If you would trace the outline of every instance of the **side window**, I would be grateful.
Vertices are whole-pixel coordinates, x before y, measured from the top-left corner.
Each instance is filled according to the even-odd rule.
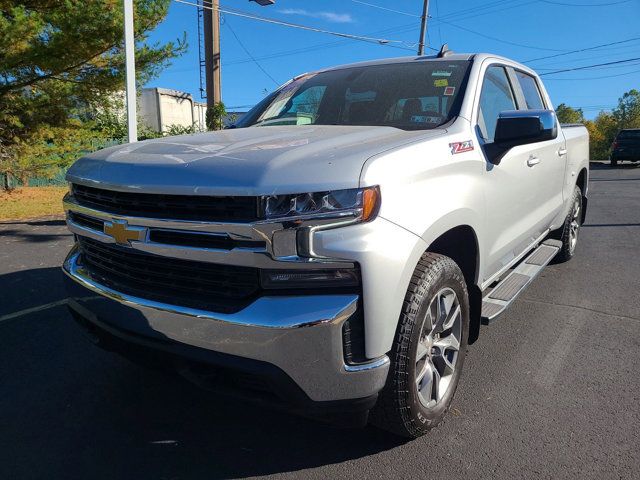
[[[525,99],[527,109],[545,109],[541,96],[536,80],[530,75],[516,70],[516,76],[523,92]]]
[[[493,142],[495,134],[496,125],[499,114],[503,111],[517,109],[512,89],[504,67],[494,66],[486,70],[480,97],[479,114],[478,122],[482,136],[487,142]]]

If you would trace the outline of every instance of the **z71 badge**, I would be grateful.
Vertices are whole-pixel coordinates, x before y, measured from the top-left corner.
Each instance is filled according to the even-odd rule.
[[[462,153],[474,150],[474,148],[472,140],[466,140],[468,141],[449,143],[449,147],[451,148],[451,153],[454,154]]]

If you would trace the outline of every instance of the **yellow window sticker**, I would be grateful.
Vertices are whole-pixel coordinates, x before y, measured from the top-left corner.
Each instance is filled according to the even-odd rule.
[[[434,86],[437,87],[447,87],[448,85],[448,81],[445,77],[445,79],[438,79],[434,81]]]

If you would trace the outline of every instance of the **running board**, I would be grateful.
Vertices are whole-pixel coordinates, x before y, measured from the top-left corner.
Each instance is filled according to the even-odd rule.
[[[561,248],[562,244],[559,240],[547,239],[535,249],[492,289],[483,297],[482,306],[482,323],[488,325],[497,319],[500,314],[504,312],[525,289],[542,271],[547,264],[554,258]]]

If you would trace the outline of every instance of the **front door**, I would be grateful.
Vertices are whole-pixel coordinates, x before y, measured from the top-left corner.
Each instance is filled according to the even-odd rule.
[[[562,147],[560,139],[515,147],[505,155],[499,165],[493,165],[486,159],[486,171],[484,177],[486,212],[485,219],[487,268],[485,281],[526,250],[546,229],[562,204],[562,180],[564,170],[560,171],[562,163],[557,152]],[[494,65],[487,68],[484,75],[479,102],[477,129],[480,142],[484,144],[493,142],[498,115],[503,111],[517,110],[522,103],[522,92],[512,71],[502,65]]]

